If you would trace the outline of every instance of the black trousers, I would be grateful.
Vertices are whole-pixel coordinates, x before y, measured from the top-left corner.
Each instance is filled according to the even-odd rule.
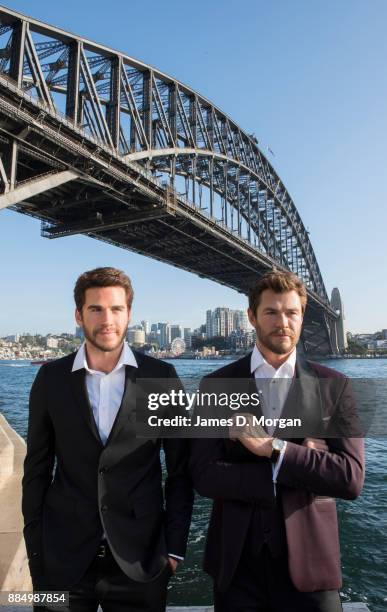
[[[96,612],[99,605],[104,612],[164,612],[166,606],[167,588],[172,572],[168,563],[161,574],[151,581],[146,583],[137,582],[129,578],[119,567],[107,545],[101,545],[98,554],[82,578],[69,592],[69,607],[35,607],[35,611],[56,612]]]
[[[244,550],[231,584],[225,592],[220,592],[214,586],[214,596],[215,612],[343,612],[338,591],[321,591],[306,593],[297,591],[290,579],[288,568],[287,557],[273,558],[267,547],[263,546],[258,554],[254,555]]]

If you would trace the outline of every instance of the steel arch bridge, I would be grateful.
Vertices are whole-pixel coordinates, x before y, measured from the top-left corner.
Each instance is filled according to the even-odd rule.
[[[166,262],[245,293],[258,276],[271,269],[292,270],[303,280],[308,290],[308,304],[303,329],[302,342],[305,352],[334,353],[337,349],[337,312],[331,307],[309,236],[292,199],[273,167],[259,148],[257,138],[247,133],[208,100],[173,78],[124,54],[48,25],[5,8],[0,9],[0,209],[7,207],[42,220],[42,236],[52,238],[83,234]]]

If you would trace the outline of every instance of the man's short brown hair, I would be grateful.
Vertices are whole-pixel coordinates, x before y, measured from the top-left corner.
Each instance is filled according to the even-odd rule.
[[[250,288],[249,293],[249,307],[255,315],[260,302],[262,293],[267,289],[269,289],[276,293],[284,293],[293,290],[297,292],[301,301],[302,311],[304,314],[307,300],[307,293],[304,285],[297,275],[291,272],[270,272],[262,276],[255,285]]]
[[[74,289],[74,298],[77,309],[80,313],[85,302],[86,290],[90,288],[108,287],[115,286],[122,287],[126,292],[128,307],[130,308],[132,304],[134,294],[131,282],[128,276],[121,270],[111,267],[100,267],[83,273],[77,280]]]

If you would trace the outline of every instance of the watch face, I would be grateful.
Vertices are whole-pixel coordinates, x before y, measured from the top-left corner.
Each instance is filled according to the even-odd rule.
[[[284,445],[284,441],[276,438],[276,439],[273,440],[272,445],[273,449],[279,451],[281,451]]]

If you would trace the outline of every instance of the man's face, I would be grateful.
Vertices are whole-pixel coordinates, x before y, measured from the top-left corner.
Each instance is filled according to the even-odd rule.
[[[85,302],[80,313],[77,309],[75,313],[77,324],[83,328],[84,334],[89,343],[98,349],[104,352],[108,352],[113,351],[121,345],[125,338],[130,318],[130,309],[128,306],[126,292],[122,287],[112,286],[113,287],[91,288],[87,289],[85,293]]]
[[[277,293],[269,289],[265,289],[261,295],[260,303],[255,314],[250,308],[248,311],[249,320],[256,330],[257,336],[258,344],[279,355],[284,355],[290,353],[296,345],[300,336],[303,318],[300,296],[294,290],[283,293]]]

